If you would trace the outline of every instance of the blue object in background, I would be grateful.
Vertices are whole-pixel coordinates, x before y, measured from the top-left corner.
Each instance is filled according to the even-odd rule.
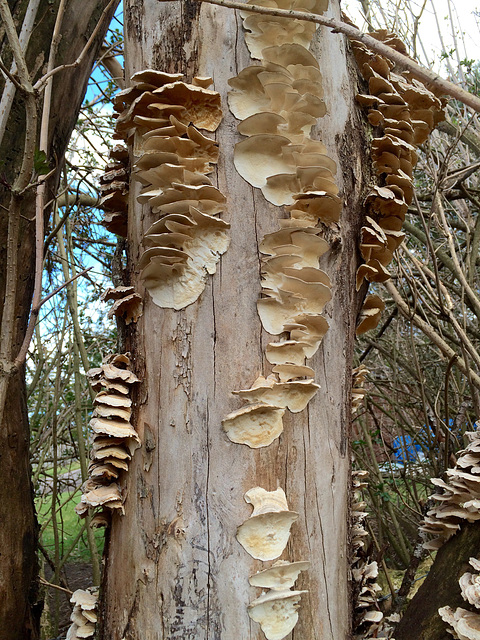
[[[395,462],[402,464],[406,462],[412,462],[419,461],[420,457],[421,447],[418,443],[416,443],[413,437],[409,435],[395,437],[392,443],[393,452]]]

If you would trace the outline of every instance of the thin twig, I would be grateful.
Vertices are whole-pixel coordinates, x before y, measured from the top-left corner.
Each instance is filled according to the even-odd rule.
[[[17,89],[22,90],[22,86],[20,82],[18,80],[15,75],[13,75],[3,63],[0,58],[0,71],[2,71],[7,78]]]
[[[14,362],[14,368],[16,369],[24,363],[28,350],[40,309],[47,301],[57,294],[75,280],[94,268],[90,267],[80,272],[57,288],[41,300],[36,307],[32,307],[29,323],[21,348]]]
[[[445,94],[464,103],[480,113],[480,98],[469,93],[460,87],[418,64],[413,60],[367,34],[362,32],[354,26],[332,18],[328,18],[315,14],[308,14],[303,12],[291,10],[273,9],[256,5],[250,5],[230,0],[195,0],[199,2],[204,2],[233,9],[260,14],[300,20],[316,23],[331,29],[336,33],[341,33],[354,40],[358,40],[371,50],[393,61],[400,68],[408,71],[417,79],[435,87]]]
[[[400,312],[409,320],[419,328],[440,350],[446,358],[451,358],[456,354],[453,350],[433,329],[428,323],[423,320],[414,312],[412,313],[396,288],[390,280],[384,283],[384,285],[398,307]],[[480,390],[480,377],[472,371],[470,369],[463,358],[459,357],[456,362],[459,369],[466,375],[470,373],[472,381],[476,388]]]
[[[94,41],[110,9],[114,4],[118,4],[119,0],[110,0],[110,1],[103,11],[97,24],[85,46],[78,57],[73,63],[61,65],[55,68],[50,70],[41,78],[35,83],[34,88],[37,92],[41,90],[49,78],[63,70],[78,67],[83,60]],[[1,2],[6,0],[0,0]]]
[[[49,587],[50,588],[56,589],[60,591],[64,592],[70,595],[70,597],[74,593],[70,590],[62,587],[58,585],[53,584],[49,582],[40,576],[39,579],[41,584],[42,584]]]

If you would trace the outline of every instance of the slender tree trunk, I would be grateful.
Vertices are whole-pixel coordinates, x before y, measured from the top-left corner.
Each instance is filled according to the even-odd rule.
[[[39,637],[39,619],[42,607],[38,594],[36,550],[37,530],[30,477],[29,434],[24,373],[23,369],[8,380],[7,400],[0,435],[0,640],[27,640]],[[102,43],[108,24],[107,18],[94,45],[78,68],[63,71],[55,77],[50,122],[50,161],[60,163],[77,118],[95,56]],[[13,184],[22,162],[25,123],[23,98],[17,93],[0,148],[2,162],[0,168],[0,300],[5,298],[5,287],[8,210],[10,195],[9,185]],[[35,248],[35,192],[27,191],[22,201],[18,250],[17,285],[11,358],[15,358],[22,342],[28,319],[33,287]],[[82,50],[108,2],[104,0],[72,0],[68,5],[62,28],[62,38],[57,57],[58,64],[73,62]],[[29,70],[36,79],[44,72],[44,65],[48,57],[58,3],[42,0],[39,5],[34,32],[26,57]],[[28,2],[23,0],[8,2],[17,24],[21,25]],[[0,24],[0,51],[3,62],[9,67],[12,57]],[[50,180],[47,200],[52,197],[57,175]],[[3,311],[3,302],[0,308],[0,318]],[[115,12],[112,5],[110,16]]]
[[[269,491],[284,488],[290,509],[299,512],[285,555],[290,560],[310,560],[311,568],[300,576],[295,588],[309,590],[302,598],[299,621],[291,637],[305,639],[348,639],[350,628],[348,569],[348,497],[350,478],[349,438],[352,352],[358,300],[354,290],[360,215],[359,205],[366,165],[364,127],[354,104],[356,79],[344,39],[320,29],[313,48],[323,75],[328,114],[319,122],[321,138],[339,165],[337,179],[346,204],[341,217],[340,236],[320,265],[333,280],[333,299],[325,312],[331,327],[312,362],[321,388],[303,413],[284,415],[284,434],[268,447],[256,450],[228,441],[220,426],[223,418],[242,404],[230,392],[248,387],[264,370],[264,346],[272,338],[263,333],[255,305],[260,293],[260,264],[259,243],[265,234],[278,230],[282,209],[271,205],[236,173],[232,160],[234,144],[239,141],[235,120],[227,108],[227,81],[252,62],[244,43],[241,19],[231,10],[189,2],[127,1],[125,6],[126,78],[145,67],[186,74],[187,82],[195,75],[210,75],[222,97],[224,119],[217,132],[221,158],[217,170],[218,188],[228,197],[225,217],[231,224],[231,244],[198,301],[181,311],[159,309],[136,280],[142,235],[156,217],[136,203],[137,185],[131,188],[129,224],[129,267],[133,282],[144,297],[144,314],[126,341],[142,380],[136,400],[136,426],[143,444],[129,467],[125,516],[113,516],[104,580],[102,637],[147,640],[264,639],[259,626],[247,615],[247,605],[259,594],[247,581],[263,565],[249,556],[235,539],[236,529],[252,514],[243,494],[257,485]],[[339,16],[338,1],[329,12]]]

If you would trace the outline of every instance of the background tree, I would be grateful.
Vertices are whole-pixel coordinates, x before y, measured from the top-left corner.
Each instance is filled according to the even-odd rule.
[[[24,360],[29,340],[25,341],[35,280],[36,296],[30,330],[34,324],[40,298],[42,273],[43,213],[55,192],[61,160],[78,114],[92,65],[115,7],[115,2],[50,3],[44,2],[7,2],[3,0],[0,5],[2,22],[0,46],[3,96],[15,94],[11,109],[5,99],[0,115],[1,131],[2,183],[0,187],[1,222],[0,233],[0,289],[2,293],[0,340],[1,345],[0,412],[2,417],[0,469],[2,513],[0,571],[3,577],[0,602],[1,638],[37,638],[41,606],[37,597],[36,526],[31,489],[29,453],[29,439],[24,376]],[[46,74],[48,68],[76,61],[76,67],[58,72],[38,91],[31,86]],[[26,34],[35,34],[19,43],[17,36],[23,23]],[[86,51],[85,44],[95,29],[95,36]],[[40,176],[47,173],[48,177],[42,187]]]

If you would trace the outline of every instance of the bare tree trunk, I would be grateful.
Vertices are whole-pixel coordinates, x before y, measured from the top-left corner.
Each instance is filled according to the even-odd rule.
[[[127,478],[126,516],[113,516],[104,580],[102,637],[150,640],[263,639],[259,626],[247,615],[247,606],[259,593],[249,585],[247,578],[262,567],[242,549],[235,537],[237,528],[251,515],[251,508],[244,502],[244,493],[257,485],[269,491],[284,488],[290,508],[301,515],[293,527],[287,551],[289,560],[310,560],[311,568],[300,577],[295,588],[310,590],[303,598],[298,623],[291,637],[309,640],[324,638],[340,640],[350,637],[348,566],[348,494],[350,466],[349,438],[352,352],[358,303],[355,287],[363,166],[368,166],[363,124],[354,104],[356,82],[343,37],[320,30],[313,50],[320,61],[328,113],[320,122],[322,140],[340,167],[337,178],[346,203],[341,219],[341,235],[321,265],[333,280],[333,300],[325,311],[331,327],[313,361],[320,390],[303,413],[284,415],[285,432],[271,446],[256,450],[229,442],[221,428],[222,419],[241,404],[230,392],[248,387],[264,370],[264,345],[270,340],[262,330],[255,304],[260,292],[260,258],[258,245],[264,234],[277,230],[281,210],[269,204],[236,173],[232,161],[233,145],[239,140],[234,119],[227,107],[227,81],[252,62],[245,46],[240,18],[226,9],[189,2],[125,2],[126,78],[145,67],[185,74],[190,82],[194,74],[213,76],[215,89],[221,93],[224,119],[216,134],[220,147],[217,187],[228,197],[225,217],[231,224],[231,244],[199,300],[181,311],[160,310],[145,291],[143,316],[130,336],[126,347],[133,352],[138,374],[144,379],[138,391],[136,424],[143,446],[135,455]],[[129,267],[134,284],[143,234],[156,218],[135,201],[138,185],[131,192],[129,223]],[[339,2],[332,2],[331,14],[339,15]],[[140,281],[135,286],[143,294]]]
[[[39,637],[39,620],[42,606],[38,596],[36,549],[37,529],[30,478],[29,435],[24,373],[23,369],[8,380],[7,401],[0,435],[0,640],[34,639]],[[98,39],[78,68],[63,71],[55,78],[50,121],[50,135],[52,167],[61,160],[77,118],[95,56],[102,43],[109,22],[108,18],[98,35]],[[23,98],[17,93],[0,148],[2,161],[0,171],[0,300],[5,298],[6,251],[8,231],[8,209],[10,190],[22,163],[25,124]],[[22,342],[28,320],[33,288],[35,249],[35,193],[31,190],[25,193],[21,207],[15,316],[11,359],[15,358]],[[58,64],[73,62],[82,50],[108,2],[104,0],[82,0],[69,3],[62,27],[62,38],[57,57]],[[47,61],[58,4],[42,1],[39,6],[34,33],[26,57],[29,69],[37,77],[43,73],[43,64]],[[21,24],[28,3],[24,1],[9,2],[13,17]],[[11,54],[0,26],[0,51],[3,62],[10,66]],[[49,200],[57,179],[56,175],[50,182]],[[0,308],[0,318],[3,311],[3,302]],[[110,16],[115,12],[112,5]]]

